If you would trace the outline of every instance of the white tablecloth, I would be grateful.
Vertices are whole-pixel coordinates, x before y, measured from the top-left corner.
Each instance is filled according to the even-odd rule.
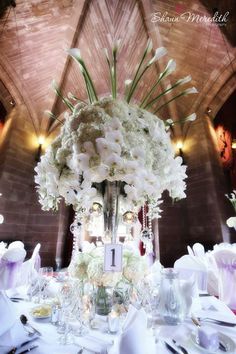
[[[48,319],[34,320],[30,315],[30,309],[36,305],[25,301],[22,301],[14,304],[18,315],[25,314],[29,319],[33,326],[37,328],[42,333],[42,337],[37,340],[38,348],[32,350],[32,354],[77,354],[80,348],[79,344],[83,342],[83,338],[78,337],[74,338],[77,344],[69,345],[59,345],[58,343],[59,335],[56,330],[56,327],[50,323]],[[157,321],[156,330],[156,338],[160,340],[155,344],[150,332],[150,346],[145,354],[170,354],[163,344],[162,340],[170,340],[176,335],[180,337],[181,344],[188,350],[189,354],[204,354],[206,351],[198,349],[193,343],[189,335],[197,328],[192,324],[190,318],[182,324],[178,326],[169,326],[161,324]],[[236,322],[236,317],[226,305],[214,297],[201,297],[202,309],[197,314],[201,316],[227,320]],[[92,337],[102,340],[112,341],[117,337],[107,333],[103,333],[94,330],[89,333],[92,342]],[[236,327],[232,328],[215,325],[211,324],[219,331],[227,335],[236,342]],[[6,354],[6,349],[2,347],[0,342],[0,354]],[[115,353],[111,346],[107,351],[108,354]],[[90,354],[95,352],[84,350],[82,354]],[[128,353],[118,353],[121,354],[130,354]]]

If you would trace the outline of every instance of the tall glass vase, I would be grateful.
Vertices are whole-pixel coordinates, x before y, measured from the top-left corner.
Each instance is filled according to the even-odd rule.
[[[119,208],[120,186],[120,182],[114,181],[116,182],[104,181],[103,190],[103,204],[104,226],[104,230],[105,238],[106,238],[110,239],[112,243],[116,243],[117,239],[117,235],[119,220]]]

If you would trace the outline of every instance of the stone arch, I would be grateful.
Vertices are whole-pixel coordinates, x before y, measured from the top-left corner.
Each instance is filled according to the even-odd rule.
[[[3,88],[0,87],[0,97],[4,104],[7,108],[12,108],[15,105],[19,105],[24,104],[31,118],[34,129],[37,135],[38,127],[37,115],[32,102],[22,84],[19,76],[5,56],[1,54],[0,57],[0,82],[2,82]],[[13,105],[11,106],[10,101],[13,100]]]
[[[220,66],[212,72],[207,82],[200,93],[199,96],[193,106],[193,111],[200,113],[205,113],[207,107],[210,107],[212,112],[209,116],[214,117],[223,104],[228,98],[231,94],[236,88],[236,49],[229,55],[231,56],[226,55]],[[228,61],[230,57],[230,62]]]

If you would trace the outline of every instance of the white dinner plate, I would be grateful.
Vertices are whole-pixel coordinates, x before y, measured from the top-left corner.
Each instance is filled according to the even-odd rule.
[[[234,341],[228,336],[224,334],[219,332],[218,335],[219,336],[219,340],[227,349],[227,354],[235,354],[236,352],[236,345]],[[201,346],[196,340],[196,333],[193,332],[191,335],[191,339],[195,346],[203,352],[209,354],[222,354],[223,352],[223,351],[219,349],[215,351],[209,350]]]

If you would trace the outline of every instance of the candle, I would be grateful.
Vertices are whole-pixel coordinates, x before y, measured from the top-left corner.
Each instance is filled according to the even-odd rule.
[[[117,333],[119,331],[120,323],[120,319],[118,315],[115,311],[112,311],[108,316],[108,326],[110,333]]]

